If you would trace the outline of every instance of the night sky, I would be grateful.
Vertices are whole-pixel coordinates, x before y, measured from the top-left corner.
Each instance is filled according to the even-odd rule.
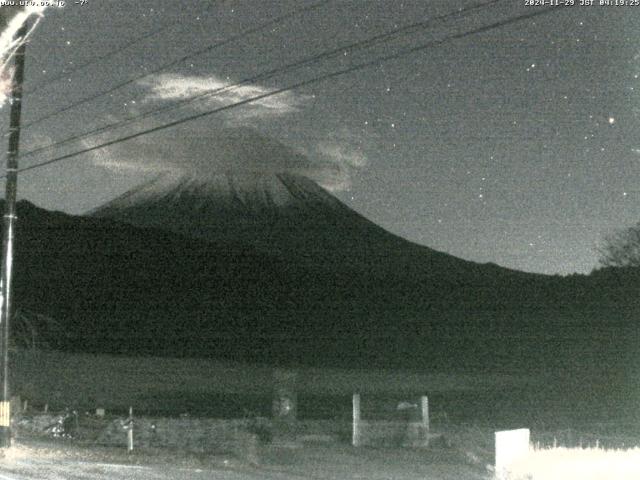
[[[295,160],[302,155],[308,158],[306,173],[351,207],[388,230],[410,240],[467,259],[540,273],[587,273],[597,266],[596,246],[607,233],[639,221],[640,141],[640,7],[584,6],[563,9],[473,35],[446,40],[450,36],[544,9],[518,0],[366,1],[238,0],[216,1],[192,0],[89,0],[47,10],[27,48],[22,151],[26,152],[194,95],[200,95],[337,48],[344,50],[336,56],[250,82],[114,130],[20,159],[21,168],[173,120],[248,98],[421,45],[432,45],[422,50],[132,140],[23,173],[19,181],[20,196],[46,208],[81,214],[161,172],[243,168],[241,147],[230,145],[222,133],[249,128],[291,147],[293,159],[266,159],[264,165],[250,165],[267,173],[287,169],[299,170]],[[439,20],[358,49],[347,46],[437,16],[485,3],[490,4],[451,19]],[[39,119],[91,96],[98,97],[44,120]],[[317,7],[273,23],[273,19],[318,3]],[[181,58],[218,43],[224,44],[188,59]],[[126,86],[103,96],[96,95],[126,81]],[[3,107],[2,123],[6,127],[9,108]],[[247,35],[268,21],[267,27]]]

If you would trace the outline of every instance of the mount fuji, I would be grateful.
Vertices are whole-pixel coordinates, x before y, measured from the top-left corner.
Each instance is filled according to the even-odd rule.
[[[18,207],[15,296],[19,305],[57,320],[70,336],[59,344],[59,349],[141,355],[202,356],[269,362],[301,362],[325,365],[405,365],[459,362],[461,357],[450,352],[465,350],[465,362],[481,366],[519,356],[526,350],[528,359],[543,355],[538,338],[577,318],[599,318],[600,311],[632,311],[636,304],[621,310],[635,284],[613,274],[566,278],[518,272],[494,265],[471,262],[410,242],[388,232],[349,208],[317,183],[312,164],[301,158],[277,157],[288,152],[275,143],[244,135],[242,145],[207,163],[217,165],[216,174],[196,174],[185,167],[180,174],[161,175],[82,217],[44,210],[23,200]],[[268,168],[258,168],[262,157]],[[245,168],[230,168],[234,162]]]
[[[239,128],[219,132],[210,138],[212,147],[208,148],[200,138],[187,142],[192,146],[194,158],[181,158],[179,162],[169,163],[168,173],[162,174],[87,214],[95,218],[108,218],[139,227],[159,229],[206,242],[246,245],[289,262],[336,273],[342,272],[357,275],[395,277],[436,278],[440,281],[446,278],[475,276],[518,275],[512,271],[490,264],[482,265],[460,259],[410,242],[388,232],[348,207],[319,185],[316,179],[336,175],[337,166],[328,161],[313,161],[296,151],[249,128]]]
[[[428,248],[412,244],[387,232],[349,208],[313,181],[301,175],[288,173],[276,173],[265,175],[241,175],[226,173],[202,179],[194,176],[160,177],[129,192],[92,212],[93,217],[110,218],[141,227],[152,227],[207,241],[250,245],[262,251],[308,265],[330,269],[356,269],[365,268],[371,273],[412,265],[411,257],[417,253],[426,262],[446,262],[448,268],[456,264],[472,265]]]
[[[344,359],[406,363],[406,359],[421,357],[431,363],[455,361],[449,352],[464,350],[467,362],[485,364],[506,358],[529,359],[549,356],[548,347],[538,340],[545,335],[561,335],[567,323],[598,320],[603,312],[622,311],[619,305],[628,303],[618,277],[605,273],[564,278],[514,271],[491,264],[477,264],[410,242],[387,232],[345,205],[311,179],[292,172],[244,175],[228,173],[207,177],[181,176],[161,176],[127,193],[92,212],[91,217],[178,235],[186,240],[211,245],[211,252],[226,245],[258,252],[253,261],[270,261],[276,271],[254,286],[258,292],[271,289],[275,302],[264,293],[261,306],[247,303],[240,316],[255,318],[245,330],[245,342],[255,348],[256,341],[269,351],[299,351],[299,358]],[[240,293],[238,305],[244,304]]]

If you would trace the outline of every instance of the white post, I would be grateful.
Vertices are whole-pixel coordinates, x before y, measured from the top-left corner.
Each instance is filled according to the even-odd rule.
[[[133,411],[132,407],[130,407],[129,412],[129,417],[127,435],[127,449],[130,454],[133,450]]]
[[[518,430],[502,431],[495,432],[495,471],[497,480],[507,480],[509,477],[509,471],[512,465],[526,456],[529,452],[530,433],[529,429],[516,429]]]
[[[353,406],[353,416],[352,445],[356,447],[360,445],[360,395],[356,393],[353,396],[352,404]]]
[[[430,428],[429,411],[429,406],[428,397],[426,396],[422,396],[421,399],[422,422],[424,428],[427,433],[428,433]]]
[[[128,441],[127,449],[130,454],[133,450],[133,428],[130,428],[127,433]]]
[[[423,446],[428,447],[430,435],[430,430],[429,407],[428,398],[426,395],[421,397],[421,408],[422,416],[423,436],[424,434],[423,442]]]

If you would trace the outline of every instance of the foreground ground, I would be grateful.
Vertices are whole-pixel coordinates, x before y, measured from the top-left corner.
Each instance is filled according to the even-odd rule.
[[[329,434],[299,435],[294,442],[284,439],[258,441],[259,436],[252,436],[255,440],[229,450],[215,452],[211,449],[190,450],[188,445],[166,448],[138,445],[132,454],[127,453],[124,441],[111,447],[98,443],[88,432],[88,425],[99,429],[114,422],[81,416],[77,437],[73,439],[54,438],[40,428],[28,430],[27,426],[37,424],[28,415],[16,424],[14,445],[0,460],[0,480],[42,479],[47,480],[101,479],[166,480],[172,479],[277,480],[401,479],[406,480],[489,480],[494,478],[492,471],[495,423],[454,424],[442,419],[433,423],[428,448],[402,448],[398,446],[352,448],[348,439]],[[572,455],[542,465],[539,460],[534,461],[535,470],[525,465],[526,474],[515,478],[581,480],[638,479],[634,476],[609,475],[616,466],[628,471],[624,465],[637,461],[637,449],[632,454],[622,453],[612,460],[612,454],[602,449],[628,448],[640,444],[640,430],[627,423],[592,424],[583,424],[579,430],[565,429],[543,430],[544,425],[532,426],[532,443],[541,455],[555,454],[564,450],[556,446],[573,446]],[[594,460],[607,475],[602,476],[592,467]],[[125,440],[125,432],[118,430],[119,440]],[[138,424],[140,442],[143,424],[140,419]],[[573,474],[588,471],[591,476]],[[557,468],[560,462],[565,470]]]
[[[466,480],[487,479],[489,475],[486,467],[470,461],[456,449],[437,447],[425,450],[378,449],[368,448],[355,449],[346,445],[307,444],[298,448],[266,446],[261,452],[261,461],[257,465],[222,456],[198,456],[157,451],[138,452],[128,455],[125,451],[100,448],[86,449],[63,443],[24,440],[11,447],[0,462],[0,480],[43,479],[47,480],[102,479],[168,480],[195,479],[243,480],[262,479],[310,479],[314,480],[363,479],[379,480],[388,479],[421,479]]]
[[[577,447],[596,445],[606,448],[623,448],[640,444],[640,417],[636,408],[640,394],[637,369],[586,371],[580,363],[552,373],[536,372],[517,375],[498,373],[429,373],[299,368],[297,386],[300,418],[350,422],[353,392],[362,394],[364,414],[373,415],[381,402],[428,395],[433,432],[444,432],[448,441],[422,449],[378,448],[354,448],[349,445],[349,428],[329,442],[315,442],[292,448],[263,443],[254,459],[241,453],[237,456],[186,453],[169,450],[137,450],[130,456],[121,448],[110,449],[96,444],[74,444],[64,441],[22,437],[0,462],[0,480],[13,479],[158,479],[321,479],[486,480],[492,478],[493,431],[514,428],[531,427],[533,443],[548,447],[556,444]],[[29,411],[60,410],[67,407],[89,412],[101,406],[111,415],[126,417],[129,405],[139,417],[159,415],[237,419],[247,414],[267,416],[271,413],[274,384],[274,367],[187,359],[135,359],[32,351],[13,354],[19,368],[14,379],[15,393],[28,400]],[[93,417],[82,416],[81,427]],[[394,402],[392,416],[398,416]]]

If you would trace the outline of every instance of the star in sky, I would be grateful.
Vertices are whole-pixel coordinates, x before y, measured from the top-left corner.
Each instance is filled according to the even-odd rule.
[[[640,182],[639,146],[634,135],[640,125],[640,98],[635,98],[640,48],[626,40],[640,32],[640,20],[616,9],[576,8],[451,42],[295,92],[301,102],[285,115],[210,117],[207,122],[191,124],[179,132],[202,132],[248,124],[319,162],[328,161],[320,152],[334,152],[331,161],[347,162],[347,152],[357,152],[365,161],[349,166],[349,182],[331,192],[353,208],[390,231],[411,240],[473,261],[489,261],[517,269],[550,273],[588,272],[598,264],[593,248],[607,231],[637,222],[637,206],[629,185]],[[223,40],[301,5],[292,1],[214,3],[206,13],[199,1],[147,0],[133,3],[126,17],[109,2],[94,2],[88,7],[51,10],[29,45],[28,86],[67,68],[67,75],[41,93],[25,99],[24,116],[26,121],[131,77],[136,72],[150,72],[166,60],[178,58],[215,37]],[[433,5],[417,0],[404,2],[403,8],[389,8],[389,2],[364,2],[347,0],[231,43],[210,54],[192,58],[168,72],[185,84],[196,79],[216,78],[230,83],[319,52],[359,41],[469,3],[459,0]],[[107,171],[88,158],[33,172],[21,180],[20,192],[43,206],[78,213],[89,210],[145,179]],[[24,134],[25,145],[45,139],[57,140],[148,109],[149,86],[137,82]],[[383,43],[360,53],[341,48],[338,60],[254,83],[254,88],[276,88],[344,64],[391,53],[401,44],[412,47],[454,31],[460,31],[524,12],[523,6],[507,2],[499,8],[403,36],[399,44]],[[75,67],[174,21],[177,26],[106,62],[75,73]],[[176,135],[157,135],[154,141],[173,156]],[[540,246],[539,232],[554,248],[524,249],[530,242]],[[100,154],[127,156],[127,149],[110,149]],[[128,152],[145,152],[134,141]]]

